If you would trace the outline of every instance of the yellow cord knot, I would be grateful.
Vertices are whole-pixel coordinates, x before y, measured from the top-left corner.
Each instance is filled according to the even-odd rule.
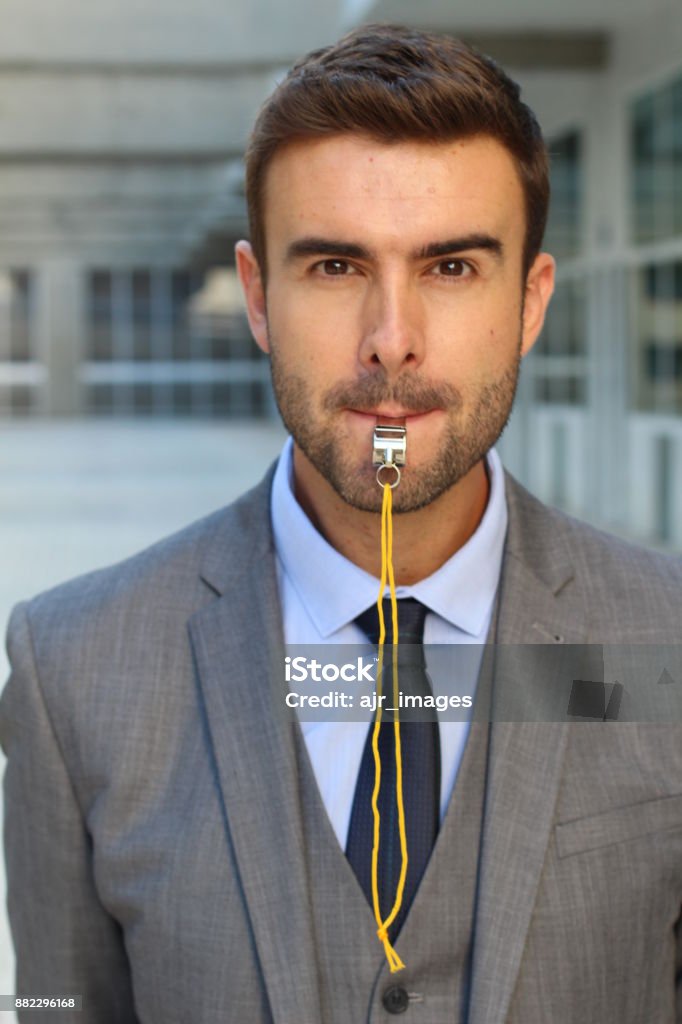
[[[378,937],[382,942],[389,967],[392,974],[404,969],[405,965],[391,944],[388,938],[388,934],[384,925],[377,932]]]

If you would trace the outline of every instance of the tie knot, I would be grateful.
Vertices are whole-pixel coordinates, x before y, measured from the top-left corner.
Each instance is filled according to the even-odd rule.
[[[423,604],[414,598],[402,598],[397,601],[398,617],[398,644],[423,644],[423,638],[425,618],[428,610]],[[379,639],[379,618],[377,605],[375,604],[357,617],[355,621],[371,642],[377,644]],[[382,600],[384,619],[386,632],[385,644],[393,644],[391,599],[387,597]]]

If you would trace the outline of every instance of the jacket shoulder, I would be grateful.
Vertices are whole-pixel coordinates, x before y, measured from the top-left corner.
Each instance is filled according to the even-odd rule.
[[[511,554],[535,568],[539,575],[556,573],[557,580],[563,576],[579,589],[585,609],[595,625],[619,618],[634,630],[636,624],[649,624],[668,629],[679,625],[682,612],[682,556],[653,550],[601,530],[538,500],[508,473],[506,483],[510,514],[510,533],[508,542]]]

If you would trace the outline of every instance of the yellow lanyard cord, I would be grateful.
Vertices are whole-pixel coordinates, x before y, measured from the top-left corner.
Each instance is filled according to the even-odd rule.
[[[378,929],[377,934],[383,945],[391,972],[399,971],[405,966],[389,941],[388,930],[400,910],[406,878],[408,859],[403,796],[400,727],[398,712],[399,691],[398,686],[398,613],[392,557],[393,536],[392,521],[392,490],[389,484],[384,484],[381,526],[381,583],[377,602],[379,621],[379,639],[376,694],[381,697],[383,670],[383,650],[386,633],[383,609],[383,594],[388,580],[390,591],[393,633],[392,657],[394,725],[396,768],[396,793],[401,853],[401,869],[393,908],[386,919],[382,921],[378,890],[378,860],[380,837],[380,816],[377,804],[381,779],[381,763],[378,745],[382,708],[378,699],[372,739],[372,745],[375,767],[375,782],[372,797],[372,806],[374,825],[372,857],[372,887],[373,907]]]

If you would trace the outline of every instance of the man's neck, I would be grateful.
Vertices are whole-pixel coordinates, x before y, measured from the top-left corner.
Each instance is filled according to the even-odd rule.
[[[393,519],[393,557],[396,585],[410,585],[432,574],[463,546],[476,530],[484,513],[489,495],[489,482],[483,459],[461,480],[432,503],[414,512],[397,514]],[[379,577],[381,568],[380,539],[380,518],[378,514],[357,510],[342,500],[295,444],[293,459],[295,495],[298,501],[315,527],[339,553],[372,575]]]

